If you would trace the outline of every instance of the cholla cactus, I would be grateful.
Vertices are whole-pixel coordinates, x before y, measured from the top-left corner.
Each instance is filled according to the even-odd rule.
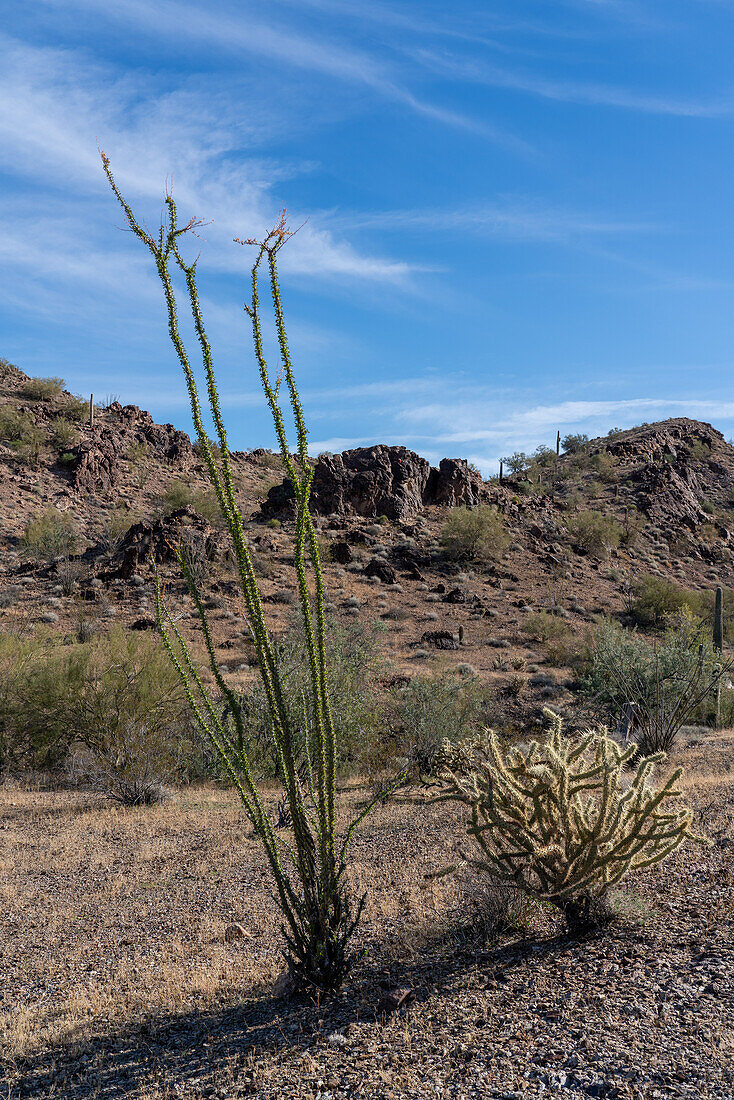
[[[473,821],[467,832],[476,842],[475,853],[463,856],[466,863],[559,908],[572,929],[589,923],[594,906],[627,872],[659,863],[690,835],[692,812],[686,808],[664,808],[668,800],[681,796],[676,784],[682,771],[679,767],[662,787],[656,790],[650,783],[655,765],[666,757],[662,752],[641,760],[629,782],[623,770],[636,751],[636,745],[624,750],[602,730],[573,739],[564,735],[561,718],[547,710],[552,725],[547,741],[503,752],[498,736],[490,731],[456,746],[446,746],[442,780],[447,790],[441,797],[469,805]]]

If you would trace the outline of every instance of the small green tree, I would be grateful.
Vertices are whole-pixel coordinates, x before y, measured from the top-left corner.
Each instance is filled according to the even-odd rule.
[[[565,453],[577,453],[585,448],[589,441],[588,435],[581,433],[571,433],[562,438],[561,445]]]
[[[603,622],[597,626],[587,668],[580,682],[581,691],[592,703],[601,717],[615,726],[629,705],[634,708],[634,720],[630,732],[642,755],[673,749],[680,727],[702,708],[706,709],[712,693],[730,669],[731,663],[720,658],[701,623],[686,608],[670,622],[662,638],[653,642],[610,621]]]
[[[547,710],[552,725],[546,743],[531,742],[527,749],[515,747],[505,752],[497,736],[490,731],[458,746],[447,745],[443,799],[455,800],[469,807],[472,821],[467,833],[475,843],[474,852],[464,855],[464,862],[502,884],[549,903],[560,910],[572,932],[591,925],[610,888],[631,871],[658,864],[691,834],[692,812],[686,808],[668,808],[668,803],[682,794],[675,787],[683,771],[679,767],[661,788],[655,790],[651,781],[655,766],[665,758],[662,752],[640,761],[629,785],[623,779],[625,765],[631,762],[635,748],[621,749],[603,730],[574,739],[564,735],[561,718]]]
[[[441,531],[440,540],[447,557],[457,560],[470,560],[485,563],[500,557],[508,545],[509,541],[502,517],[493,506],[480,506],[476,508],[457,507],[452,509]]]
[[[609,555],[610,550],[618,546],[622,535],[622,529],[614,518],[591,511],[582,511],[568,519],[566,524],[568,532],[575,543],[592,556],[603,558]]]
[[[181,251],[182,239],[201,224],[194,219],[180,226],[173,196],[166,195],[164,220],[156,237],[142,227],[116,185],[107,156],[102,154],[103,169],[131,230],[150,251],[165,294],[170,336],[183,371],[200,451],[232,545],[271,721],[270,730],[278,757],[294,844],[281,846],[253,773],[242,716],[235,693],[222,676],[199,588],[183,554],[178,559],[196,609],[215,682],[230,709],[235,727],[234,737],[222,722],[219,710],[157,588],[157,617],[169,655],[183,682],[196,721],[221,758],[267,855],[282,913],[287,962],[294,989],[327,990],[339,987],[353,962],[352,941],[364,899],[353,908],[346,881],[346,853],[355,828],[375,803],[369,802],[337,842],[335,777],[337,745],[328,684],[324,585],[316,531],[309,508],[313,468],[308,456],[308,435],[292,366],[277,273],[277,255],[290,236],[284,215],[262,242],[245,241],[257,250],[251,274],[251,299],[245,307],[251,321],[255,354],[265,395],[274,423],[284,468],[296,495],[295,565],[309,675],[306,704],[311,720],[310,748],[305,777],[301,775],[297,736],[292,723],[278,655],[267,626],[256,574],[235,492],[230,453],[216,385],[211,349],[200,307],[195,260],[187,264]],[[196,379],[180,327],[173,277],[177,270],[184,278],[194,329],[200,346],[209,406],[218,445],[216,453],[205,429]],[[273,383],[264,353],[258,282],[263,264],[267,268],[281,363],[279,377]],[[298,435],[296,458],[289,443],[279,395],[284,382]]]

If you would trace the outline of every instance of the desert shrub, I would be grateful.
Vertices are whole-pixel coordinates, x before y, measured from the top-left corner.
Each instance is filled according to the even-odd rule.
[[[22,443],[35,429],[35,421],[26,413],[17,411],[10,406],[0,407],[0,442],[13,446]]]
[[[457,870],[459,901],[455,914],[458,921],[481,934],[483,941],[488,944],[495,943],[500,937],[509,933],[524,935],[529,931],[535,906],[532,899],[518,887],[509,884],[486,872],[480,873],[474,867],[466,866]]]
[[[18,412],[11,408],[2,408],[0,412],[0,441],[9,446],[16,454],[20,460],[34,466],[38,465],[47,437],[45,431],[26,413]]]
[[[583,644],[570,628],[566,621],[561,617],[544,611],[529,613],[521,623],[521,629],[527,634],[543,643],[546,657],[549,663],[557,667],[574,666],[578,661],[583,651]]]
[[[606,557],[612,549],[619,545],[622,532],[620,525],[612,518],[595,511],[582,511],[569,518],[566,523],[569,534],[575,543],[588,553],[596,557]]]
[[[197,585],[203,585],[212,575],[212,561],[206,539],[201,532],[186,524],[182,524],[179,528],[179,538],[178,551],[187,571]]]
[[[531,462],[534,466],[539,467],[544,469],[553,467],[556,464],[558,456],[555,449],[541,444],[536,448],[531,457]]]
[[[500,556],[508,546],[509,540],[502,517],[493,506],[481,506],[473,509],[459,507],[452,509],[441,531],[441,544],[447,557],[456,560],[471,560],[479,562],[488,562]]]
[[[118,760],[120,773],[130,779],[138,763],[147,775],[155,758],[159,761],[157,776],[161,782],[183,753],[181,736],[188,707],[180,681],[157,638],[130,633],[117,628],[107,634],[94,636],[84,644],[64,646],[47,639],[0,635],[0,665],[4,687],[0,702],[0,727],[5,731],[7,761],[17,766],[56,768],[64,763],[73,744],[98,757],[109,774]],[[136,743],[140,756],[132,751]]]
[[[581,433],[569,433],[562,439],[561,444],[563,451],[570,454],[575,454],[583,450],[589,442],[588,435]]]
[[[170,782],[177,776],[177,763],[170,752],[168,743],[158,745],[145,726],[130,722],[125,725],[117,725],[110,735],[93,750],[81,747],[71,752],[67,765],[67,776],[74,784],[84,786],[103,793],[115,801],[128,806],[154,805],[165,798],[165,783]]]
[[[29,378],[27,382],[21,388],[20,393],[25,397],[31,400],[49,400],[58,396],[62,393],[64,386],[64,380],[60,377],[49,377]]]
[[[695,440],[688,445],[687,451],[689,458],[696,461],[703,462],[710,460],[711,456],[711,449],[709,445],[702,440]]]
[[[376,680],[382,664],[377,639],[379,628],[374,624],[367,626],[357,619],[344,622],[329,620],[327,635],[327,657],[330,668],[330,689],[339,748],[335,767],[344,774],[355,769],[376,731],[379,711]],[[287,693],[286,704],[294,732],[295,754],[301,768],[306,768],[313,748],[310,744],[311,718],[304,705],[310,674],[308,649],[295,619],[275,644],[284,685]],[[258,773],[264,777],[277,778],[281,775],[281,765],[270,734],[268,705],[263,686],[256,682],[244,697],[239,700],[248,752]]]
[[[525,617],[521,625],[522,630],[532,637],[544,642],[559,639],[568,633],[569,628],[563,619],[546,611],[532,612]]]
[[[644,627],[663,627],[668,616],[682,610],[689,602],[689,596],[685,589],[664,577],[648,574],[633,582],[631,590],[630,612],[635,622]]]
[[[382,750],[384,763],[405,771],[409,778],[421,782],[434,775],[444,742],[454,742],[480,728],[489,718],[494,703],[490,690],[472,678],[457,679],[448,675],[418,676],[392,690],[386,698],[383,729],[390,732],[388,736],[383,732]]]
[[[63,411],[66,418],[76,423],[82,422],[88,420],[89,414],[89,401],[78,395],[71,395],[63,404]]]
[[[191,508],[209,522],[215,525],[221,524],[222,518],[216,496],[212,490],[196,489],[184,481],[178,480],[170,483],[165,492],[163,500],[163,511],[164,515],[185,507]]]
[[[114,555],[120,546],[125,535],[131,526],[137,521],[137,517],[126,508],[119,506],[107,513],[98,535],[98,544],[107,555]]]
[[[505,456],[502,460],[505,468],[510,474],[514,475],[519,473],[526,469],[530,461],[529,456],[523,452],[515,452],[508,456]]]
[[[617,477],[617,472],[618,460],[613,456],[606,452],[598,452],[590,458],[590,467],[601,482],[607,484],[615,481]]]
[[[56,417],[52,423],[50,433],[51,442],[57,447],[62,449],[66,449],[76,443],[78,439],[78,430],[70,420],[65,417]]]
[[[474,850],[463,855],[464,863],[498,882],[557,908],[575,933],[593,925],[611,888],[631,871],[659,863],[692,834],[693,811],[675,806],[681,769],[677,769],[660,789],[651,785],[655,766],[665,758],[662,752],[639,762],[629,784],[623,781],[624,766],[630,763],[636,748],[621,749],[603,730],[575,738],[565,735],[560,717],[549,713],[552,728],[545,743],[531,742],[527,749],[516,745],[505,752],[497,736],[491,731],[445,749],[446,765],[441,775],[445,798],[468,806],[472,820],[468,832]]]
[[[579,682],[580,692],[593,703],[601,717],[613,726],[617,726],[629,705],[634,707],[635,719],[631,733],[642,754],[671,750],[681,727],[693,718],[712,717],[715,688],[726,673],[727,665],[713,647],[710,637],[691,613],[684,609],[669,625],[661,639],[652,642],[609,621],[598,624],[590,652],[588,666]]]
[[[49,510],[29,521],[23,532],[21,544],[25,552],[36,561],[50,561],[59,556],[69,556],[77,551],[79,543],[79,535],[75,527],[73,519],[69,514],[53,510]]]

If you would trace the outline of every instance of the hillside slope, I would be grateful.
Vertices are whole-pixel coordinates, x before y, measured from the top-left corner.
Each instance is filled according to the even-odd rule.
[[[404,448],[372,448],[318,459],[316,474],[323,514],[317,517],[327,555],[326,576],[333,615],[382,622],[381,645],[399,675],[458,667],[495,683],[511,717],[550,699],[563,706],[569,653],[597,613],[623,613],[634,581],[649,573],[697,590],[734,585],[731,548],[734,525],[734,449],[708,424],[680,417],[593,440],[574,453],[542,456],[514,475],[485,483],[463,463],[453,460],[436,471]],[[82,619],[100,631],[115,622],[140,629],[153,628],[150,547],[157,549],[172,605],[190,622],[185,592],[165,547],[183,525],[208,562],[208,584],[223,668],[246,681],[253,661],[240,598],[200,456],[188,436],[134,406],[97,407],[90,427],[87,405],[55,384],[44,387],[5,362],[0,368],[0,629],[37,622],[74,640]],[[283,629],[293,611],[292,534],[280,458],[264,450],[233,455],[234,476],[275,631]],[[485,565],[448,561],[439,539],[450,507],[425,500],[491,504],[501,513],[509,539],[507,549]],[[33,520],[62,516],[77,540],[72,557],[24,546],[23,533]],[[537,627],[540,611],[560,623],[551,641]],[[529,671],[522,704],[512,694],[518,671]],[[390,493],[400,494],[399,519],[388,519]]]

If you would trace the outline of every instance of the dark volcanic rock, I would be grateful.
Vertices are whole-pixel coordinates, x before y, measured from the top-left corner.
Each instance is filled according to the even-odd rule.
[[[420,639],[421,643],[434,645],[436,648],[444,650],[458,650],[460,647],[460,643],[453,633],[443,630],[424,632]]]
[[[432,471],[432,479],[435,472],[435,481],[429,483],[429,500],[425,503],[433,503],[450,507],[465,505],[477,505],[480,501],[483,482],[479,473],[470,468],[467,460],[443,458],[440,463],[438,471]]]
[[[129,578],[135,574],[139,566],[153,560],[156,564],[174,560],[177,548],[183,535],[192,542],[194,550],[200,552],[210,561],[216,557],[216,532],[207,521],[190,508],[184,507],[151,524],[142,522],[132,525],[123,538],[119,552],[119,572],[122,577]]]
[[[373,558],[364,569],[363,574],[369,577],[377,577],[386,584],[394,584],[397,580],[397,574],[395,569],[387,562],[378,558]]]
[[[81,492],[90,494],[107,491],[116,485],[122,472],[128,468],[126,455],[132,443],[145,443],[150,451],[150,460],[159,460],[178,465],[184,464],[196,454],[187,434],[169,424],[157,425],[149,413],[133,405],[123,406],[114,401],[107,409],[108,421],[100,428],[96,428],[70,452],[76,456],[71,469],[72,485]]]
[[[319,515],[347,514],[371,517],[383,515],[393,520],[402,521],[412,518],[426,505],[439,504],[450,506],[479,503],[482,484],[480,476],[471,469],[465,460],[443,459],[438,469],[432,468],[426,459],[402,446],[377,445],[369,448],[358,448],[334,455],[323,455],[317,461],[313,477],[311,500],[312,511]],[[293,510],[295,495],[292,486],[287,478],[279,485],[272,488],[262,508],[263,516],[270,516]]]
[[[338,564],[344,565],[350,563],[353,559],[354,555],[348,543],[344,541],[336,541],[330,545],[330,559]]]
[[[698,499],[699,488],[695,471],[689,466],[684,466],[679,470],[670,463],[662,462],[658,464],[646,464],[634,476],[643,498],[641,503],[649,516],[654,520],[668,525],[674,523],[694,530],[709,519]]]

